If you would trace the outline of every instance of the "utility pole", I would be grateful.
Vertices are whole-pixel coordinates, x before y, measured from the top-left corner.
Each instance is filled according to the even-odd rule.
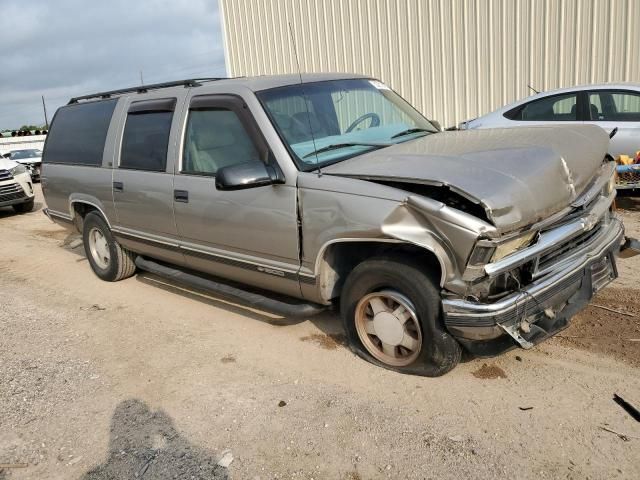
[[[44,96],[42,96],[42,101],[44,114],[45,122],[45,127],[47,131],[49,130],[47,113],[46,108],[46,106]]]
[[[144,85],[143,77],[143,73],[141,69],[140,72],[140,77],[141,85]]]

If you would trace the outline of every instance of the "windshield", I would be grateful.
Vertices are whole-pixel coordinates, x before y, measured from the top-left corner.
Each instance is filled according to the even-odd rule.
[[[306,171],[343,160],[374,150],[436,132],[436,128],[401,97],[379,81],[364,79],[348,79],[299,84],[262,91],[257,94],[280,135],[287,145],[300,169]]]
[[[10,158],[13,160],[32,158],[41,157],[42,153],[40,150],[34,149],[27,149],[23,150],[18,150],[10,152]]]

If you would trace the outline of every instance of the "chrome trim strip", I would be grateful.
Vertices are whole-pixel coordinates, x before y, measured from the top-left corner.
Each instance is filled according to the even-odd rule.
[[[53,221],[54,220],[50,217],[55,217],[59,218],[68,222],[73,222],[73,218],[70,216],[61,212],[56,211],[48,208],[44,208],[46,209],[43,209],[44,214],[51,220]]]
[[[181,250],[189,251],[197,253],[211,257],[214,257],[235,262],[239,262],[251,265],[268,269],[279,270],[283,272],[297,274],[299,270],[295,269],[284,268],[276,264],[267,264],[255,262],[250,260],[242,259],[238,257],[234,257],[219,253],[195,247],[183,245],[179,245]]]
[[[565,269],[555,273],[522,291],[517,292],[502,300],[491,304],[484,304],[458,299],[442,299],[443,310],[447,317],[473,317],[477,318],[501,315],[517,308],[518,304],[524,301],[529,297],[535,297],[540,295],[573,274],[586,267],[594,258],[602,255],[617,244],[621,243],[624,232],[623,224],[619,219],[613,218],[608,229],[590,247],[590,251],[584,253],[584,257]]]
[[[181,251],[188,255],[190,254],[204,257],[213,261],[230,264],[237,267],[272,275],[283,276],[287,278],[296,277],[299,275],[299,271],[280,267],[280,266],[272,264],[263,264],[216,253],[191,246],[187,246],[177,243],[159,239],[148,235],[143,235],[136,231],[135,233],[128,229],[115,227],[110,230],[117,236],[126,237],[145,243],[158,244],[162,246]],[[303,275],[313,280],[315,284],[315,276]],[[276,272],[283,272],[281,275]]]
[[[170,247],[179,248],[179,244],[174,242],[167,241],[158,237],[146,235],[141,235],[139,232],[124,228],[120,227],[114,227],[110,229],[116,236],[121,235],[119,236],[129,237],[135,240],[145,241],[147,242],[156,243]]]

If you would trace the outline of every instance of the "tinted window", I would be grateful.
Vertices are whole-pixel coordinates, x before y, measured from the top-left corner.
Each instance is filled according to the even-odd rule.
[[[165,171],[166,167],[167,153],[173,111],[163,111],[143,110],[141,111],[129,111],[123,136],[120,163],[120,168],[154,171]]]
[[[186,173],[214,175],[219,169],[227,166],[256,161],[260,161],[260,155],[237,115],[232,110],[213,108],[212,109],[190,110],[184,145],[182,172]]]
[[[590,116],[591,120],[625,122],[636,122],[640,121],[640,94],[634,92],[612,91],[600,91],[589,94],[590,108]]]
[[[44,157],[44,161],[48,163],[76,164],[98,166],[102,164],[103,152],[108,129],[117,99],[103,101],[77,104],[61,107],[56,114],[46,142]]]
[[[508,112],[504,115],[510,119],[514,120],[529,121],[577,121],[577,93],[570,93],[572,94],[557,95],[533,101]]]

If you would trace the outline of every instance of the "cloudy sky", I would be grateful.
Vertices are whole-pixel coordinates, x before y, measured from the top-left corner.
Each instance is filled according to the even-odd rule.
[[[18,128],[24,124],[44,124],[41,95],[45,96],[50,121],[55,110],[73,96],[140,84],[140,70],[146,83],[207,76],[225,76],[224,58],[217,0],[114,0],[99,2],[76,0],[0,0],[0,56],[0,130]]]

